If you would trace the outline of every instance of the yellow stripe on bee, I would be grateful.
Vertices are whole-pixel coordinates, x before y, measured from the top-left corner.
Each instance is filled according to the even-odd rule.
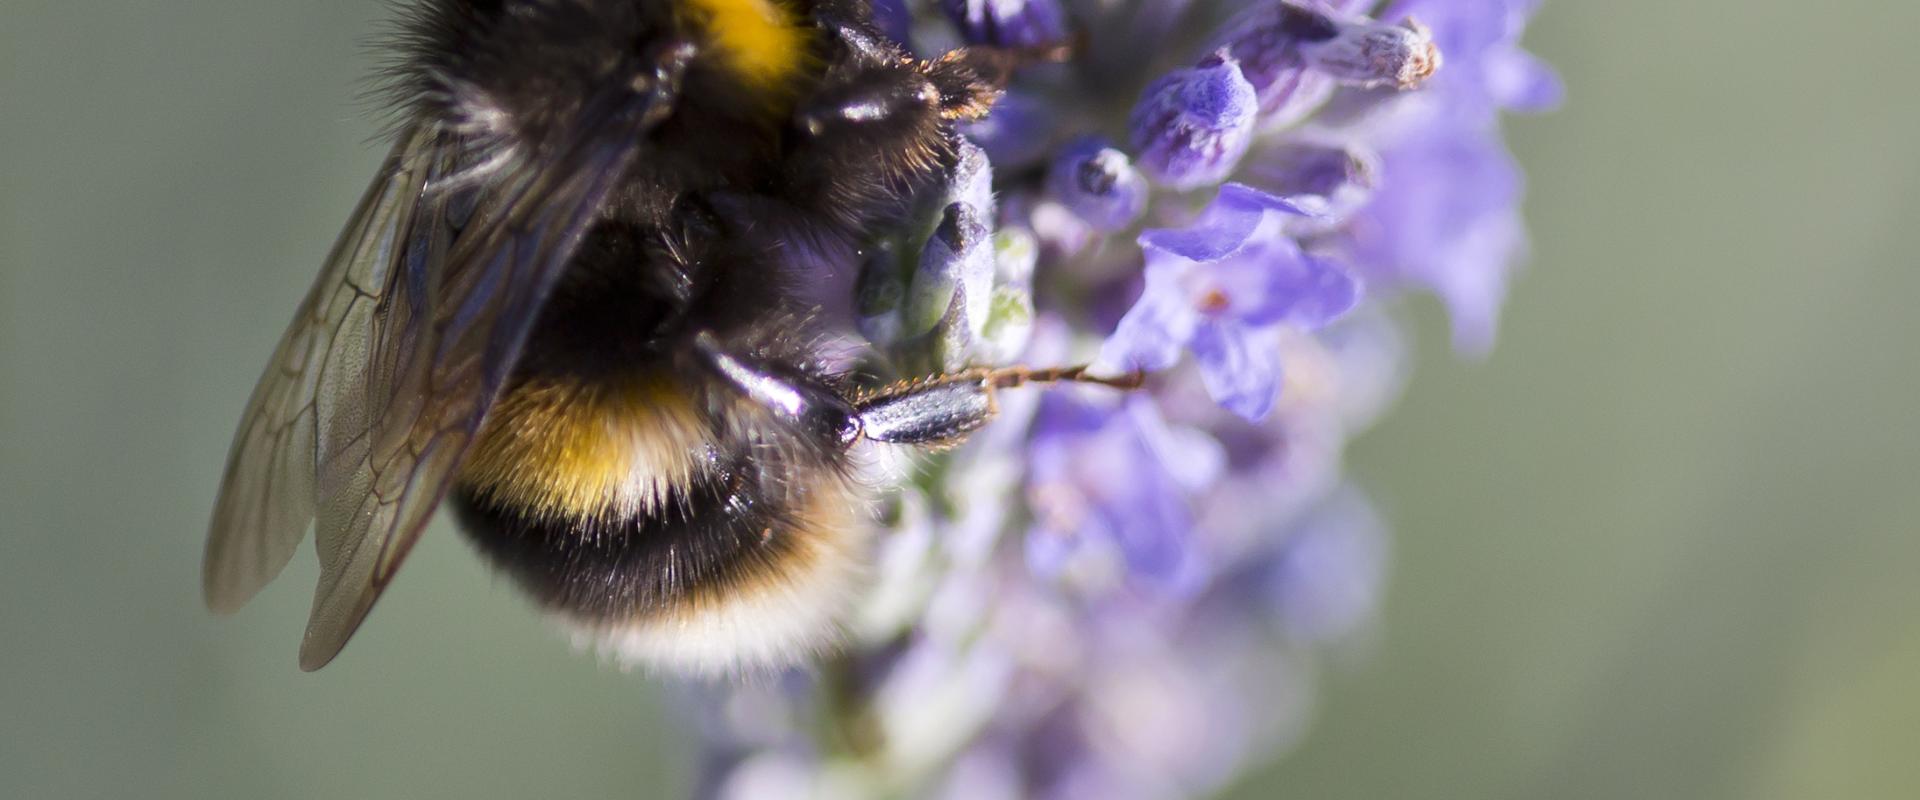
[[[711,439],[689,397],[669,378],[662,376],[605,384],[535,381],[510,388],[491,410],[461,474],[461,481],[488,498],[540,518],[574,518],[599,515],[627,517],[650,513],[667,501],[669,490],[686,487],[706,464],[701,458]]]
[[[782,86],[798,73],[807,58],[807,33],[796,13],[778,0],[681,0],[692,20],[704,27],[711,41],[721,53],[725,63],[745,81],[767,88]]]

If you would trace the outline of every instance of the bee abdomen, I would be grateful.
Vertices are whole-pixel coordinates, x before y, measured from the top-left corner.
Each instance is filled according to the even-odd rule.
[[[802,472],[789,465],[768,463],[734,458],[671,490],[649,511],[631,514],[555,514],[504,503],[471,486],[461,486],[454,499],[456,514],[479,549],[543,607],[557,615],[585,640],[596,642],[621,660],[706,672],[794,663],[832,644],[860,575],[867,530],[858,491],[844,479],[825,471]]]

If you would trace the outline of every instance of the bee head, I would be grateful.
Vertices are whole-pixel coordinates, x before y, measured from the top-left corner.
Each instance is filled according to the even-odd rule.
[[[834,56],[813,90],[798,103],[790,125],[795,146],[788,160],[788,178],[799,186],[798,196],[819,198],[820,206],[853,224],[898,211],[906,201],[950,169],[955,156],[954,122],[982,117],[1000,93],[1000,77],[983,71],[965,49],[931,61],[915,59],[874,31],[868,23],[836,23],[828,17],[820,22],[829,29]]]

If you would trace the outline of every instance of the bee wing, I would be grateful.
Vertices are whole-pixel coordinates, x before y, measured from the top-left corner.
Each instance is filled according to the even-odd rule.
[[[322,569],[301,651],[302,669],[314,670],[331,660],[358,626],[422,531],[512,366],[553,283],[641,144],[644,132],[664,116],[668,92],[638,95],[609,92],[610,100],[590,105],[571,140],[498,166],[483,179],[437,190],[461,162],[461,146],[449,135],[419,130],[405,138],[364,200],[254,394],[229,463],[209,542],[205,581],[208,604],[218,610],[239,606],[285,565],[310,519],[316,519],[316,545]]]
[[[425,141],[418,132],[399,141],[350,218],[250,398],[228,460],[207,543],[203,571],[203,593],[208,607],[223,613],[238,609],[283,569],[296,550],[314,514],[319,431],[335,427],[335,414],[355,371],[365,367],[376,307],[401,252],[426,178],[418,155]]]

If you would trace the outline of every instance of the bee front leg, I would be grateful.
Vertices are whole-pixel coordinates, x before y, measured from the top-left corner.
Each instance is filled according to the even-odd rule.
[[[954,445],[998,415],[997,390],[1030,384],[1075,382],[1097,384],[1125,390],[1139,388],[1145,376],[1138,372],[1112,379],[1086,375],[1086,365],[1060,368],[1034,369],[1019,366],[997,369],[975,369],[894,385],[855,400],[853,406],[865,438],[890,443],[940,447]]]
[[[812,377],[769,363],[762,363],[728,352],[711,333],[702,332],[694,338],[694,348],[702,363],[755,402],[810,433],[849,448],[861,438],[879,442],[940,448],[955,445],[998,415],[997,390],[1030,384],[1087,383],[1128,390],[1140,387],[1145,376],[1139,372],[1117,377],[1088,376],[1087,366],[1035,369],[1019,366],[995,369],[979,368],[903,382],[848,399]]]
[[[695,336],[693,344],[701,362],[755,402],[811,434],[845,446],[853,444],[861,435],[861,421],[852,405],[829,387],[797,371],[751,360],[726,351],[712,334],[704,331]]]

